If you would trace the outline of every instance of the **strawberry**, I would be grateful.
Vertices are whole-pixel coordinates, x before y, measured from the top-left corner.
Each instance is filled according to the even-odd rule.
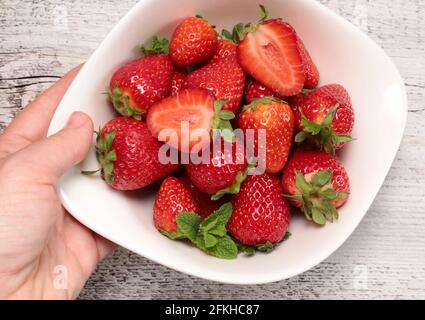
[[[240,243],[250,246],[254,246],[261,250],[269,251],[280,242],[283,240],[289,226],[291,218],[290,208],[282,193],[282,187],[278,177],[270,174],[249,176],[238,194],[233,201],[233,213],[229,222],[228,227],[230,232]]]
[[[253,100],[262,98],[267,97],[272,97],[279,98],[279,96],[258,82],[254,79],[250,79],[247,84],[245,91],[245,101],[248,105],[249,104],[254,101]]]
[[[314,143],[320,148],[331,154],[335,154],[335,150],[342,148],[346,143],[352,140],[350,136],[352,132],[354,124],[354,111],[351,104],[351,100],[348,93],[341,85],[335,84],[331,84],[309,92],[305,96],[301,95],[292,101],[297,127],[300,132],[296,137],[296,142],[300,143],[306,140]]]
[[[134,117],[140,120],[153,104],[167,97],[171,92],[173,69],[172,63],[168,55],[162,53],[168,52],[168,40],[154,37],[152,41],[151,48],[142,48],[142,50],[147,56],[129,62],[117,70],[111,78],[109,95],[116,111],[123,116]]]
[[[298,149],[289,160],[283,174],[282,180],[284,191],[295,207],[300,207],[308,220],[313,220],[316,224],[324,225],[328,221],[332,222],[339,217],[336,209],[342,206],[347,201],[350,189],[349,178],[345,169],[338,158],[330,155],[323,151],[311,151],[303,149]]]
[[[190,212],[195,213],[199,212],[199,207],[197,202],[188,188],[181,180],[175,177],[170,177],[164,180],[157,195],[154,205],[154,224],[159,231],[170,238],[174,238],[173,235],[177,233],[178,229],[175,217],[184,212]]]
[[[198,213],[204,221],[208,217],[215,211],[217,210],[223,205],[227,202],[229,202],[229,197],[225,196],[217,201],[211,199],[211,195],[205,193],[200,190],[194,185],[190,179],[190,178],[186,171],[180,178],[180,179],[190,191],[195,200],[200,208]]]
[[[249,130],[255,130],[254,143],[255,151],[265,148],[265,152],[266,158],[262,160],[266,165],[266,171],[269,173],[277,173],[281,171],[286,164],[291,148],[294,132],[294,118],[292,110],[286,102],[275,98],[266,97],[264,98],[255,100],[249,105],[245,106],[243,111],[240,115],[238,121],[239,126],[245,133]],[[259,144],[259,130],[266,130],[266,139],[265,146]]]
[[[181,90],[177,95],[169,97],[154,105],[150,110],[148,114],[147,121],[148,126],[153,136],[163,142],[165,142],[172,147],[185,153],[198,152],[206,148],[211,143],[210,133],[216,129],[233,129],[229,121],[236,117],[231,111],[222,110],[223,106],[227,101],[223,100],[216,101],[207,90],[198,88],[199,89]],[[193,150],[195,146],[198,150]]]
[[[245,84],[245,74],[234,57],[230,55],[220,59],[216,59],[203,67],[190,73],[187,77],[182,87],[186,89],[202,88],[206,89],[217,99],[229,99],[228,103],[223,108],[223,110],[229,110],[236,114],[240,110]]]
[[[236,53],[236,46],[232,41],[225,39],[219,39],[218,42],[218,48],[216,53],[211,60],[211,62],[216,62],[227,57],[233,57],[236,59],[237,54]]]
[[[216,53],[218,44],[217,34],[213,27],[204,19],[196,17],[188,17],[180,23],[173,34],[170,46],[170,56],[174,64],[178,67],[185,67],[197,64],[209,60]]]
[[[298,37],[293,27],[279,19],[267,20],[268,14],[262,5],[262,17],[258,24],[236,25],[234,33],[240,41],[237,48],[237,54],[239,63],[245,71],[262,84],[272,91],[277,93],[281,96],[291,96],[300,93],[305,83],[305,74],[303,62],[298,45]]]
[[[149,185],[182,168],[178,165],[164,165],[159,162],[158,155],[161,145],[156,139],[152,137],[145,123],[132,118],[120,117],[112,120],[106,124],[98,135],[96,151],[101,167],[102,177],[112,188],[123,191],[140,189]]]
[[[187,77],[187,72],[184,70],[180,69],[176,69],[173,74],[172,77],[172,84],[171,95],[176,95],[181,89],[186,77]]]
[[[302,59],[304,67],[305,73],[305,80],[304,87],[309,88],[316,88],[318,85],[320,80],[320,76],[319,71],[316,65],[312,59],[310,54],[306,48],[302,40],[298,36],[298,46]]]
[[[236,194],[239,192],[241,184],[246,178],[247,170],[247,163],[244,152],[241,148],[238,148],[236,143],[221,142],[221,140],[217,140],[215,146],[209,156],[208,161],[204,161],[199,164],[190,163],[186,167],[189,176],[194,185],[201,191],[211,195],[214,195],[212,199],[217,200],[226,194]]]

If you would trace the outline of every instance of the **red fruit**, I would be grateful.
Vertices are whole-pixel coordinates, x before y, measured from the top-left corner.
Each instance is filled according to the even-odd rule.
[[[175,95],[180,91],[185,80],[187,76],[187,72],[184,70],[176,69],[173,74],[172,77],[172,86],[171,95]]]
[[[173,70],[173,66],[170,59],[167,55],[162,54],[160,55],[148,56],[129,62],[117,70],[112,77],[110,84],[110,90],[109,94],[113,103],[115,110],[121,115],[140,119],[149,109],[152,105],[168,96],[171,92],[171,85]]]
[[[239,126],[245,133],[249,130],[254,130],[254,145],[255,155],[262,159],[259,161],[266,164],[266,172],[271,173],[277,173],[282,170],[286,163],[291,149],[294,132],[294,118],[292,110],[286,102],[274,98],[266,97],[255,101],[251,104],[246,106],[240,115],[238,122]],[[265,146],[259,143],[259,130],[266,130],[266,141]],[[258,151],[265,151],[266,159],[262,158]]]
[[[226,112],[221,110],[225,101],[217,101],[204,89],[192,89],[190,90],[181,90],[177,95],[169,97],[154,105],[148,114],[147,123],[150,131],[154,137],[176,149],[186,153],[201,151],[210,144],[210,134],[213,129],[218,129],[224,127],[231,128],[230,121],[225,119],[233,119],[235,115],[229,116],[229,111]]]
[[[213,57],[211,61],[211,62],[215,62],[219,60],[223,59],[227,57],[232,57],[236,59],[237,57],[236,50],[236,46],[232,41],[223,39],[219,39],[218,42],[218,49],[216,53]]]
[[[186,166],[187,171],[190,178],[194,185],[201,191],[214,196],[215,201],[226,194],[236,194],[239,192],[241,184],[246,178],[247,161],[246,160],[243,148],[237,148],[237,143],[229,143],[225,142],[221,143],[219,141],[210,153],[208,161],[206,163],[194,164],[192,163]]]
[[[272,97],[279,98],[279,96],[261,84],[255,80],[254,79],[250,79],[246,87],[245,92],[245,103],[250,104],[254,99],[258,99],[266,97]]]
[[[298,37],[292,26],[280,20],[269,20],[250,27],[246,36],[238,45],[237,52],[239,63],[243,69],[258,81],[274,92],[282,96],[291,96],[300,93],[305,83],[305,73],[302,58],[298,46]]]
[[[229,99],[228,103],[223,108],[223,110],[229,110],[236,114],[240,110],[245,84],[245,74],[234,57],[230,56],[224,58],[218,59],[195,71],[188,75],[182,87],[186,89],[202,88],[206,89],[217,99]]]
[[[301,38],[298,38],[298,44],[304,67],[305,73],[305,82],[304,86],[307,88],[314,88],[318,86],[320,80],[320,76],[319,71],[317,67],[313,61],[310,54],[306,48]]]
[[[209,60],[216,53],[218,44],[217,34],[207,21],[201,18],[193,17],[188,17],[177,27],[172,37],[170,48],[170,56],[174,64],[179,67],[185,67],[200,63]]]
[[[158,155],[161,145],[157,140],[152,137],[145,123],[131,118],[121,117],[112,120],[105,125],[98,136],[97,143],[97,153],[102,169],[102,176],[107,183],[113,188],[119,190],[133,190],[140,189],[157,181],[180,169],[180,165],[164,165],[159,162]]]
[[[199,208],[198,204],[185,184],[180,179],[173,177],[169,177],[163,182],[155,200],[154,209],[154,224],[158,230],[167,235],[172,237],[172,234],[177,232],[178,228],[175,217],[184,212],[190,212],[195,213],[199,212]]]
[[[329,221],[331,222],[338,218],[338,213],[336,209],[342,206],[347,201],[350,190],[350,185],[349,178],[345,169],[338,158],[330,155],[323,151],[311,151],[302,149],[298,149],[289,160],[282,177],[284,192],[295,206],[300,207],[303,211],[307,219],[322,225]]]
[[[225,203],[229,202],[229,198],[226,196],[216,201],[211,199],[211,195],[205,193],[198,189],[191,181],[189,176],[186,172],[180,179],[190,191],[193,197],[199,206],[199,210],[198,214],[201,216],[202,220],[206,219],[208,217],[217,210]]]
[[[320,148],[331,154],[335,154],[335,150],[342,148],[348,142],[352,140],[350,136],[352,132],[354,124],[354,111],[351,104],[351,100],[348,93],[341,85],[335,84],[331,84],[310,92],[305,96],[300,95],[292,101],[292,106],[294,110],[297,128],[301,132],[296,136],[296,141],[300,143],[306,140],[314,143]]]
[[[284,198],[281,184],[278,177],[267,174],[255,176],[249,176],[236,197],[233,202],[233,213],[229,222],[228,227],[231,234],[241,243],[250,246],[259,246],[266,245],[269,247],[277,244],[282,241],[288,229],[291,219],[290,208],[287,202]]]

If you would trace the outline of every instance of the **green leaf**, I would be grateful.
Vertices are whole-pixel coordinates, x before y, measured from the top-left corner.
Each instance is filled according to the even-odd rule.
[[[298,133],[295,137],[295,142],[297,143],[301,143],[305,141],[309,136],[310,138],[310,133],[309,133],[305,131],[302,131]]]
[[[117,159],[117,155],[115,150],[111,150],[113,151],[108,152],[106,156],[106,159],[110,161],[116,161]]]
[[[271,242],[267,242],[267,243],[260,245],[257,246],[257,250],[261,252],[267,253],[271,253],[276,247],[276,244],[272,244]]]
[[[201,220],[200,216],[194,213],[190,212],[186,212],[179,214],[176,218],[176,220],[178,227],[179,232],[185,236],[190,240],[195,243],[197,240],[198,233]]]
[[[301,202],[305,201],[303,199],[303,196],[301,195],[288,195],[284,194],[284,197],[289,200],[297,201]]]
[[[222,37],[233,42],[234,42],[234,40],[231,32],[225,29],[223,29],[222,32]]]
[[[229,99],[220,99],[215,102],[214,107],[215,113],[219,115],[221,112],[223,107],[228,103]]]
[[[288,231],[288,233],[287,231],[282,241],[283,242],[288,240],[292,237],[292,233]]]
[[[235,115],[232,111],[228,110],[222,110],[219,115],[221,120],[231,120],[235,119],[236,116]]]
[[[266,8],[262,5],[260,5],[261,13],[259,23],[263,22],[267,20],[269,16],[269,14]]]
[[[321,225],[325,225],[326,223],[326,219],[321,210],[317,208],[313,207],[312,210],[312,215],[313,221],[317,224]]]
[[[222,130],[221,131],[221,136],[225,142],[232,143],[235,141],[235,137],[234,132],[228,129],[224,129]]]
[[[264,104],[268,104],[278,102],[282,102],[284,101],[278,98],[268,96],[266,97],[255,99],[253,99],[250,104],[246,105],[243,107],[243,111],[249,110],[251,109],[255,110],[258,106]]]
[[[218,244],[218,239],[213,235],[209,234],[205,234],[204,237],[205,246],[207,249],[211,249],[212,248]]]
[[[159,230],[160,233],[165,236],[172,240],[180,240],[185,238],[185,236],[179,232],[177,232],[171,233],[163,230]]]
[[[244,37],[244,30],[245,26],[243,23],[239,23],[234,27],[232,37],[236,43],[240,42]]]
[[[347,143],[353,141],[353,138],[351,136],[345,135],[336,135],[335,138],[335,142],[336,144],[343,143]]]
[[[232,204],[230,202],[224,204],[217,210],[215,212],[205,219],[201,226],[201,229],[210,231],[215,230],[222,228],[226,229],[227,224],[232,214],[233,208]]]
[[[306,117],[302,111],[301,109],[300,111],[302,116],[301,123],[301,124],[305,131],[312,134],[312,135],[316,135],[319,134],[322,128],[322,126],[318,124],[312,122],[308,119]]]
[[[93,171],[82,171],[81,174],[87,176],[91,176],[100,172],[102,170],[100,169]]]
[[[235,243],[230,237],[226,235],[226,236],[223,237],[216,240],[218,240],[216,245],[210,248],[207,248],[205,251],[209,254],[218,258],[230,260],[232,259],[236,259],[238,254],[238,249]]]
[[[330,170],[320,170],[313,176],[312,181],[313,186],[316,187],[321,188],[330,183],[332,178],[333,172]]]
[[[162,37],[154,36],[149,46],[142,46],[141,49],[143,55],[148,56],[162,54],[166,54],[168,55],[170,51],[170,45],[169,40],[164,37]]]
[[[312,191],[312,187],[310,185],[305,179],[304,175],[300,172],[296,172],[296,185],[298,189],[299,190],[300,190],[302,194],[308,194]]]
[[[337,199],[339,195],[338,192],[337,192],[331,188],[324,190],[320,192],[321,195],[328,200],[332,201]]]
[[[107,152],[111,150],[112,146],[116,136],[116,131],[115,129],[110,132],[106,134],[105,139],[105,151]]]
[[[245,245],[234,239],[233,239],[237,246],[239,253],[243,253],[246,256],[250,257],[255,255],[257,251],[256,247]]]
[[[329,110],[326,117],[325,118],[322,123],[323,126],[329,127],[332,123],[335,116],[338,108],[339,108],[339,104],[337,104]]]
[[[247,178],[248,174],[248,170],[245,170],[238,173],[235,179],[235,182],[229,187],[219,191],[211,198],[214,201],[221,199],[224,195],[229,194],[238,194],[240,190],[242,184]]]

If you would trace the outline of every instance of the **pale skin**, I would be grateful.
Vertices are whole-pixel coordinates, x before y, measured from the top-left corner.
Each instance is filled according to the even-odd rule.
[[[95,270],[99,262],[114,250],[114,245],[83,226],[68,214],[61,204],[55,189],[58,180],[68,169],[82,161],[89,151],[93,135],[93,124],[90,118],[82,113],[74,113],[70,118],[67,125],[58,133],[46,138],[49,125],[57,107],[67,89],[80,69],[76,68],[70,72],[22,111],[0,137],[0,299],[75,299],[90,276]],[[58,287],[57,277],[66,275],[68,279],[63,279]]]

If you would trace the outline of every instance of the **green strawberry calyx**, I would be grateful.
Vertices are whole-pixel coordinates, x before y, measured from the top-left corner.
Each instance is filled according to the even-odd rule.
[[[98,160],[101,166],[101,171],[102,177],[108,184],[112,184],[115,178],[114,173],[114,162],[117,161],[117,156],[116,152],[112,147],[114,140],[116,136],[116,130],[112,130],[112,131],[108,133],[103,136],[100,132],[97,135],[97,139],[96,152]]]
[[[215,113],[212,121],[212,125],[213,141],[217,140],[220,135],[224,141],[231,143],[235,142],[235,136],[233,130],[232,123],[231,125],[231,120],[235,119],[235,115],[232,111],[228,110],[223,110],[223,107],[228,103],[229,99],[221,99],[216,101],[214,105],[214,109]]]
[[[169,55],[170,51],[170,43],[168,39],[164,37],[153,36],[153,37],[150,44],[148,45],[142,45],[141,48],[141,53],[145,56],[151,56],[155,55],[164,54]]]
[[[250,104],[246,105],[243,107],[243,111],[251,110],[255,110],[258,106],[265,104],[277,103],[281,103],[284,102],[283,100],[279,99],[279,98],[266,96],[266,97],[255,99],[252,100]]]
[[[333,121],[335,117],[337,111],[339,107],[339,104],[337,104],[329,110],[325,118],[321,124],[315,123],[306,118],[302,110],[300,108],[300,112],[302,117],[301,124],[304,129],[296,135],[295,140],[296,143],[300,144],[306,141],[311,141],[318,147],[330,154],[335,155],[336,148],[341,144],[351,142],[353,139],[348,135],[338,135],[332,128]]]
[[[248,164],[246,169],[239,172],[236,176],[234,183],[229,187],[221,190],[211,197],[211,200],[215,201],[219,200],[224,196],[228,194],[232,194],[234,195],[238,194],[240,190],[243,183],[247,179],[248,175],[248,174],[251,170],[256,168],[256,164],[253,160],[249,159]]]
[[[302,204],[301,208],[307,220],[312,221],[319,225],[324,225],[328,222],[333,222],[339,218],[339,215],[337,210],[333,204],[334,201],[347,198],[350,193],[343,191],[337,191],[332,188],[332,182],[333,170],[321,170],[310,176],[310,182],[305,178],[307,177],[300,172],[295,173],[296,186],[300,194],[296,195],[284,195],[287,199],[298,202]]]
[[[219,191],[214,195],[211,198],[211,200],[215,201],[219,200],[224,196],[228,194],[232,194],[234,195],[238,194],[241,188],[242,183],[245,181],[248,175],[248,171],[247,170],[243,170],[237,174],[234,182],[230,187],[223,189]]]
[[[228,29],[223,29],[221,36],[224,39],[229,40],[236,44],[243,40],[248,33],[256,31],[261,23],[265,22],[269,17],[269,13],[266,8],[262,5],[260,5],[260,20],[255,23],[240,23],[236,24],[231,33]]]
[[[228,234],[227,227],[228,222],[232,214],[233,209],[231,203],[226,203],[217,210],[211,215],[203,221],[198,214],[191,212],[184,212],[178,215],[176,218],[178,229],[176,233],[169,233],[162,231],[159,232],[173,240],[179,240],[183,239],[188,240],[194,244],[198,248],[209,255],[226,260],[236,259],[238,255],[238,249],[236,244]]]
[[[129,96],[123,92],[116,82],[114,89],[109,90],[108,94],[111,100],[115,110],[121,115],[125,117],[132,117],[138,120],[141,120],[142,116],[146,111],[137,108],[131,105],[131,101]]]
[[[256,254],[258,252],[266,253],[267,254],[273,252],[279,245],[288,240],[289,240],[292,235],[290,232],[286,232],[286,233],[283,238],[280,242],[276,243],[267,242],[267,243],[254,246],[251,246],[243,244],[236,240],[235,241],[238,247],[240,253],[242,253],[247,256],[252,256]]]

